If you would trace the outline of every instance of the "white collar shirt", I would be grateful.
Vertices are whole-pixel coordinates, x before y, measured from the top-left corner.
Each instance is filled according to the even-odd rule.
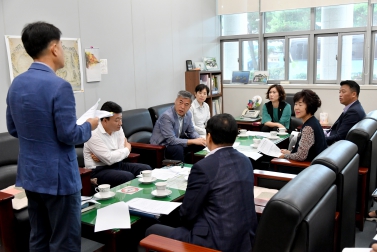
[[[206,135],[206,129],[205,131],[206,124],[210,117],[210,113],[208,104],[205,102],[203,102],[203,105],[200,105],[196,98],[192,103],[190,109],[190,110],[192,114],[192,120],[195,130],[201,137],[205,137]]]
[[[101,123],[100,122],[98,126],[92,133],[92,137],[84,145],[84,155],[85,167],[92,169],[98,166],[102,166],[111,165],[115,163],[119,162],[128,157],[130,153],[129,149],[124,146],[125,137],[122,126],[119,131],[115,131],[110,135],[106,132]],[[100,162],[96,162],[91,158],[91,152],[102,161]]]

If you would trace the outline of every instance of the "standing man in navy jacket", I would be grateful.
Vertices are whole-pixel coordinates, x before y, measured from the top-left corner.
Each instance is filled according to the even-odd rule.
[[[366,116],[365,112],[361,104],[358,99],[360,91],[360,86],[354,81],[350,80],[346,80],[341,82],[340,81],[339,99],[341,104],[345,105],[343,112],[334,124],[329,131],[325,132],[327,144],[330,145],[337,141],[345,139],[348,132],[352,127]]]
[[[26,51],[34,60],[28,71],[16,77],[8,90],[6,115],[8,132],[19,139],[20,147],[16,185],[24,188],[28,199],[29,220],[31,225],[30,242],[30,251],[81,251],[81,201],[80,197],[81,183],[74,145],[83,143],[91,137],[91,131],[98,126],[98,118],[91,118],[81,125],[76,124],[75,100],[71,85],[66,81],[55,74],[57,70],[64,67],[64,54],[60,38],[61,34],[60,30],[51,24],[43,22],[35,22],[25,26],[22,32],[22,41]]]
[[[254,200],[254,177],[252,164],[247,157],[233,148],[233,144],[238,134],[238,128],[235,120],[230,114],[218,114],[208,120],[206,128],[207,135],[206,140],[210,153],[203,159],[193,165],[188,180],[186,192],[179,212],[183,223],[182,227],[174,228],[162,225],[156,224],[147,229],[146,236],[153,233],[190,243],[227,252],[236,251],[251,251],[257,225]]]

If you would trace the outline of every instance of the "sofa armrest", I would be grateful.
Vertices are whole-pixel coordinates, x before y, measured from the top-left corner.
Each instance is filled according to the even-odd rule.
[[[162,160],[164,160],[165,149],[166,147],[162,145],[156,145],[143,143],[131,142],[130,143],[132,147],[132,151],[135,153],[139,153],[140,151],[141,157],[141,163],[147,163],[151,165],[153,169],[154,168],[158,168],[162,167]],[[145,156],[147,151],[148,153],[148,157]],[[153,162],[151,162],[150,158],[151,159],[153,159]],[[145,162],[147,160],[150,162]],[[152,165],[149,163],[153,163],[153,165]],[[149,153],[153,153],[154,154],[149,154]]]
[[[188,243],[156,235],[152,234],[140,241],[140,246],[146,248],[146,251],[153,250],[161,252],[214,252],[218,252],[220,251]]]
[[[311,161],[299,161],[291,160],[280,158],[275,158],[271,160],[271,164],[273,165],[275,171],[277,171],[277,166],[283,166],[298,167],[303,169],[309,167],[311,163]]]
[[[2,192],[0,192],[0,241],[1,245],[0,247],[0,251],[15,251],[16,249],[15,236],[16,238],[15,225],[15,217],[13,211],[12,200],[14,196],[10,194]]]
[[[83,168],[81,168],[79,167],[80,176],[82,184],[82,186],[81,195],[86,196],[91,196],[92,194],[92,188],[90,179],[90,175],[92,171],[91,169]]]

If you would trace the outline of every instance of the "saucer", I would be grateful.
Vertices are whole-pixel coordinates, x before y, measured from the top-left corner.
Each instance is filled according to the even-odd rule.
[[[270,136],[267,138],[270,139],[275,140],[281,138],[278,136],[274,137]]]
[[[144,181],[144,179],[143,178],[139,178],[138,180],[139,182],[144,184],[148,184],[152,183],[158,179],[155,177],[151,177],[153,178],[149,181]]]
[[[109,199],[115,196],[116,193],[115,192],[111,192],[110,191],[109,196],[105,197],[100,196],[100,193],[98,193],[94,194],[94,198],[101,200],[104,199]]]
[[[238,137],[248,137],[248,135],[246,134],[241,134],[243,135],[239,134]]]
[[[151,193],[153,196],[158,197],[165,197],[171,194],[173,192],[170,190],[166,189],[164,194],[157,194],[157,190],[153,190]]]
[[[253,148],[257,148],[259,147],[254,144],[249,145]]]
[[[282,132],[280,133],[279,131],[278,135],[281,136],[283,136],[289,134],[286,132]]]

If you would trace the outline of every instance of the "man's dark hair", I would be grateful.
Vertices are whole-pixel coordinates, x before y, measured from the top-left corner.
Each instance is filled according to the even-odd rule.
[[[266,95],[266,99],[269,99],[269,93],[272,88],[276,88],[277,91],[279,95],[279,102],[284,101],[285,101],[286,97],[286,94],[284,88],[279,84],[274,84],[270,86],[267,91]]]
[[[102,105],[101,110],[107,111],[109,112],[113,112],[115,114],[122,113],[122,107],[117,104],[116,103],[111,101],[108,101],[106,102]],[[109,117],[106,117],[107,120],[109,120]],[[101,122],[103,119],[105,118],[101,118]]]
[[[209,119],[207,123],[206,128],[207,133],[210,133],[213,141],[216,145],[233,145],[238,134],[238,129],[236,120],[229,114],[223,113],[225,114],[219,114],[214,116]]]
[[[352,92],[356,92],[358,98],[360,92],[360,88],[359,84],[352,80],[345,80],[340,82],[340,86],[347,85],[348,85],[350,89]]]
[[[297,102],[302,98],[302,101],[306,104],[307,108],[306,107],[306,112],[312,115],[314,115],[317,110],[321,105],[321,101],[319,97],[314,91],[308,89],[304,89],[300,92],[298,92],[294,95],[293,99],[295,104]]]
[[[207,85],[203,84],[200,84],[196,86],[195,89],[195,93],[196,93],[205,89],[206,89],[207,93],[208,96],[209,92],[209,89]]]
[[[22,31],[22,37],[21,37],[24,47],[26,51],[33,59],[38,58],[41,54],[48,46],[52,41],[60,41],[61,32],[58,28],[51,24],[44,22],[35,22],[26,25]]]

